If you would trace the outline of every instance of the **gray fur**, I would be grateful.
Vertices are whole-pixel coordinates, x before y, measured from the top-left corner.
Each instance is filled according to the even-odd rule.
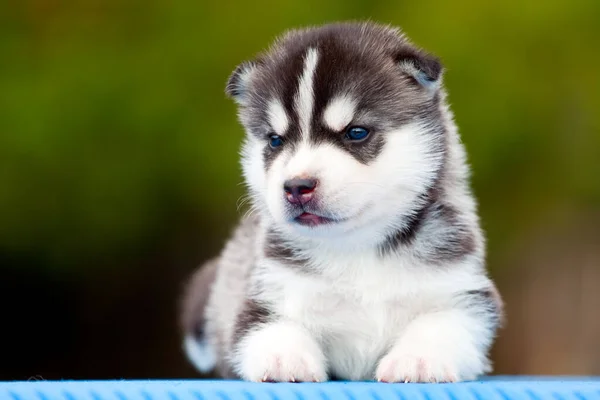
[[[318,143],[325,141],[344,148],[361,162],[367,163],[375,158],[383,147],[385,138],[378,134],[411,121],[419,120],[431,126],[432,134],[440,134],[444,129],[439,120],[439,96],[429,90],[441,78],[442,67],[438,59],[415,47],[395,30],[371,24],[337,23],[320,28],[291,31],[276,42],[268,52],[258,55],[257,60],[238,67],[229,79],[226,92],[233,98],[245,97],[239,116],[250,133],[266,139],[272,130],[267,123],[265,101],[272,97],[285,99],[284,107],[293,120],[285,137],[287,146],[291,146],[299,140],[300,135],[297,112],[292,105],[298,78],[302,71],[304,51],[310,47],[320,50],[320,57],[315,74],[315,106],[311,132],[311,139]],[[347,93],[361,99],[358,117],[373,133],[368,141],[359,145],[345,142],[339,132],[333,132],[319,122],[328,99],[335,93]],[[241,72],[253,68],[251,85],[245,87],[239,82]],[[268,166],[279,151],[265,147],[265,156]],[[433,151],[443,151],[442,145]]]

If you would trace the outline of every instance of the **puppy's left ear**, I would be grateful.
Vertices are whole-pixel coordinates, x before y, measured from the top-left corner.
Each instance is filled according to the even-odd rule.
[[[246,61],[239,65],[231,74],[228,79],[225,90],[226,94],[238,104],[243,105],[247,102],[248,87],[252,78],[256,71],[259,63],[255,61]]]
[[[422,50],[411,47],[403,47],[396,52],[395,56],[395,60],[398,64],[401,70],[411,78],[415,83],[424,88],[431,91],[435,91],[439,88],[443,72],[443,67],[439,58]]]

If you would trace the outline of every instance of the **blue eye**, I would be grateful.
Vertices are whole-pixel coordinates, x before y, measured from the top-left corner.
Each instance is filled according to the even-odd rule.
[[[364,139],[369,135],[369,131],[367,129],[360,127],[352,127],[348,128],[345,134],[345,138],[348,140],[353,141],[359,141]]]
[[[269,143],[272,148],[275,148],[281,146],[283,143],[283,141],[281,137],[277,135],[272,135],[268,138],[270,139]]]

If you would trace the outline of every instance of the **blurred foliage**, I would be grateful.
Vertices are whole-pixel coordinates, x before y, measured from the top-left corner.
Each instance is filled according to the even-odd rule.
[[[8,0],[0,4],[0,252],[36,254],[40,267],[87,265],[87,260],[151,246],[191,218],[221,238],[237,217],[236,201],[243,192],[237,156],[242,135],[233,104],[223,94],[225,80],[236,64],[262,50],[277,35],[288,28],[339,20],[368,18],[401,26],[416,43],[441,56],[447,68],[445,78],[451,101],[474,170],[473,179],[489,241],[492,261],[508,242],[539,221],[573,209],[596,207],[600,202],[600,0],[493,1],[393,1],[343,0],[283,2],[127,0]]]

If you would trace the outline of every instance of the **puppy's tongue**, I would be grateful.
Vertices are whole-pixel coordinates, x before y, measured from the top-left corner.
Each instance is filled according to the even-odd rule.
[[[316,223],[320,221],[321,219],[321,217],[317,215],[305,212],[299,216],[297,218],[304,221],[311,221]]]

